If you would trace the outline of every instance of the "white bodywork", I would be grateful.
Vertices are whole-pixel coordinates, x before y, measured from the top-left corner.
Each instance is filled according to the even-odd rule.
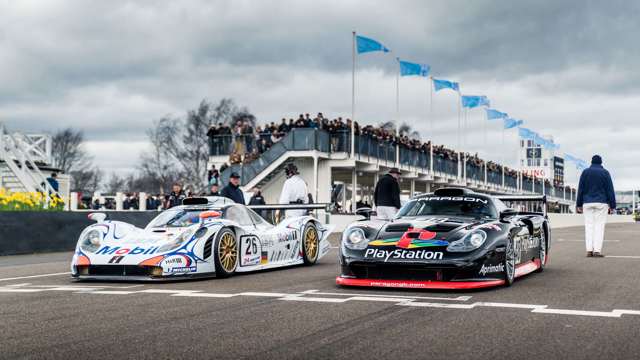
[[[71,264],[71,272],[74,277],[82,279],[132,279],[136,280],[204,276],[214,276],[216,271],[214,260],[216,234],[223,228],[231,229],[235,234],[238,245],[238,263],[235,272],[246,272],[279,267],[303,264],[302,235],[305,226],[310,222],[314,224],[318,232],[319,241],[318,260],[330,250],[328,236],[331,232],[331,227],[322,224],[310,215],[286,219],[275,227],[263,220],[253,211],[242,205],[228,205],[217,209],[226,216],[196,220],[192,225],[176,227],[153,227],[154,221],[162,216],[162,213],[144,229],[138,228],[125,222],[104,220],[101,214],[93,214],[89,217],[99,222],[86,228],[80,236]],[[166,211],[182,211],[196,213],[213,210],[202,206],[180,206]],[[84,273],[79,270],[82,266],[100,267],[106,273],[96,274]],[[98,244],[86,240],[90,231],[98,232],[101,239]],[[232,212],[249,214],[250,222],[240,216],[233,219]],[[139,272],[153,266],[156,272],[152,276]]]

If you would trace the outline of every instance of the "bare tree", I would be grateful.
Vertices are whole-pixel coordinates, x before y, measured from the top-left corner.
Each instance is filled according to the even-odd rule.
[[[147,132],[151,145],[150,150],[144,153],[141,159],[140,174],[136,177],[137,181],[144,181],[145,187],[152,185],[159,187],[160,192],[170,187],[172,183],[181,180],[184,186],[197,193],[205,187],[206,174],[209,155],[209,149],[207,131],[212,124],[234,124],[237,120],[247,121],[255,126],[256,118],[246,107],[240,108],[230,99],[223,99],[215,106],[206,100],[202,100],[196,109],[188,111],[184,118],[166,116],[153,123],[154,127]]]
[[[211,119],[212,123],[231,125],[233,122],[234,115],[240,111],[233,100],[228,98],[224,98],[215,106]]]
[[[107,193],[111,194],[122,191],[126,189],[127,182],[127,178],[123,176],[121,176],[115,173],[112,173],[109,179],[106,183],[105,185],[105,189]]]
[[[84,135],[82,131],[69,128],[68,128],[57,131],[53,136],[52,141],[52,149],[53,165],[66,173],[68,173],[73,170],[85,169],[89,167],[92,160],[90,156],[86,152],[83,146],[84,140]]]
[[[70,172],[72,180],[72,191],[84,193],[93,193],[99,190],[102,181],[102,171],[96,168],[92,168],[85,170],[75,170]]]

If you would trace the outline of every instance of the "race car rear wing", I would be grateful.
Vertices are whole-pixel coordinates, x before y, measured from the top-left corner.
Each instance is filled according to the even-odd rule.
[[[533,214],[538,215],[543,214],[546,218],[547,214],[547,200],[546,195],[500,195],[495,197],[499,199],[499,200],[510,203],[517,202],[538,202],[542,203],[542,212],[521,211],[516,212],[522,215]]]
[[[330,210],[329,208],[330,204],[326,203],[315,203],[313,204],[279,204],[257,205],[248,205],[247,207],[257,212],[268,211],[261,216],[266,216],[268,221],[274,224],[278,223],[282,218],[282,214],[276,214],[276,211],[295,210],[307,210],[311,211],[316,210],[325,210],[325,223],[329,223]]]

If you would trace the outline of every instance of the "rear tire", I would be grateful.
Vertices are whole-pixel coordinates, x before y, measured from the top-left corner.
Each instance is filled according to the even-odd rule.
[[[224,278],[231,276],[236,270],[238,263],[238,243],[235,234],[231,229],[223,228],[217,233],[214,245],[214,260],[216,275],[217,277]]]
[[[513,284],[515,277],[515,250],[513,244],[513,239],[509,238],[506,245],[505,250],[504,269],[505,267],[504,275],[505,287],[509,287]]]
[[[540,267],[535,271],[538,272],[538,273],[544,271],[546,261],[547,253],[547,244],[546,233],[544,228],[542,228],[541,231],[541,236],[539,246],[539,251],[538,258],[540,261]]]
[[[319,235],[316,226],[310,222],[305,225],[302,235],[303,260],[305,265],[313,265],[317,261],[319,253]]]

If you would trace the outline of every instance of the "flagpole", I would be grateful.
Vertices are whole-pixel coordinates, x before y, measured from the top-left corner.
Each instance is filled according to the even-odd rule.
[[[458,92],[459,97],[458,104],[457,103],[458,112],[457,141],[457,150],[460,151],[461,149],[461,103],[461,98],[459,93]]]
[[[356,33],[354,30],[352,33],[352,112],[351,119],[352,121],[350,138],[351,136],[351,158],[355,158],[355,80],[356,58]]]
[[[399,85],[400,71],[398,67],[398,69],[396,73],[396,127],[400,127],[400,103],[399,99],[400,95]],[[400,61],[398,57],[396,57],[397,62],[399,67],[399,62]]]
[[[431,134],[430,134],[432,142],[434,137],[433,134],[434,133],[433,128],[433,90],[432,77],[429,77],[427,83],[429,87],[429,114],[430,130]]]

